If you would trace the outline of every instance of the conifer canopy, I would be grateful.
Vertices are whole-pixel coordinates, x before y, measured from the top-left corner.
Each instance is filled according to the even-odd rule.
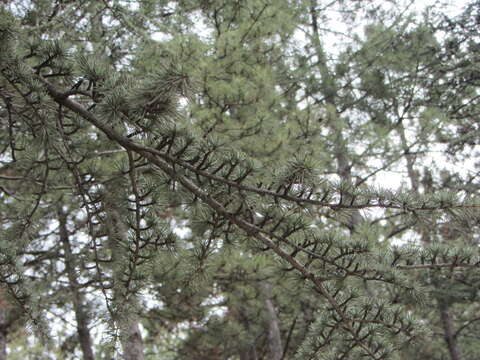
[[[479,162],[480,2],[476,0],[455,8],[436,3],[427,7],[401,1],[307,0],[124,0],[7,0],[0,3],[0,360],[34,359],[216,360],[479,359],[480,233]]]

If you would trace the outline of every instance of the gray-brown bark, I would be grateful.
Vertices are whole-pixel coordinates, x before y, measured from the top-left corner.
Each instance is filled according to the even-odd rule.
[[[71,250],[67,226],[67,216],[60,209],[59,214],[59,228],[60,238],[63,247],[65,259],[65,267],[67,274],[70,288],[72,292],[73,305],[75,314],[79,341],[84,360],[93,360],[95,359],[92,346],[92,342],[88,324],[88,315],[85,310],[84,305],[84,297],[79,288],[79,285],[77,280],[75,260]]]
[[[7,304],[4,298],[3,290],[4,289],[0,288],[0,360],[7,360],[7,336],[8,332],[7,319]]]
[[[258,357],[255,346],[251,346],[246,349],[243,349],[240,353],[240,360],[258,360]]]
[[[347,183],[353,186],[353,179],[351,171],[351,165],[349,160],[347,156],[348,150],[342,133],[333,123],[332,127],[333,131],[338,134],[335,143],[335,156],[337,163],[337,172],[343,182]],[[347,225],[351,233],[355,232],[355,228],[361,223],[362,219],[361,213],[357,210],[351,211]],[[351,196],[346,196],[346,202],[351,201]]]
[[[123,356],[125,360],[144,360],[144,346],[140,331],[137,315],[131,310],[135,308],[135,297],[122,283],[122,277],[124,268],[127,264],[122,263],[122,254],[128,241],[127,236],[128,230],[121,216],[120,211],[107,195],[104,204],[107,216],[106,223],[113,266],[114,288],[113,290],[114,300],[117,310],[115,320],[119,327],[120,331],[120,339],[123,351]],[[109,191],[116,191],[112,187]]]
[[[123,330],[122,338],[123,355],[125,360],[144,360],[144,348],[138,321],[133,318],[128,320]]]
[[[321,76],[323,91],[325,95],[324,100],[326,104],[334,106],[336,115],[334,119],[329,119],[328,123],[331,129],[333,134],[336,134],[333,152],[337,165],[337,173],[343,182],[353,185],[352,168],[352,163],[348,156],[348,148],[342,130],[337,123],[340,119],[341,114],[338,111],[338,107],[336,103],[337,89],[334,77],[327,65],[327,59],[320,40],[319,25],[319,21],[317,11],[317,0],[311,0],[310,5],[310,9],[312,33],[311,38],[312,44],[318,59],[317,65]],[[352,233],[362,220],[361,213],[357,210],[350,212],[350,217],[348,223],[346,224]],[[352,198],[347,195],[346,203]]]
[[[280,330],[279,320],[274,306],[273,301],[271,294],[271,285],[267,283],[263,283],[261,287],[262,292],[265,299],[264,301],[266,310],[266,318],[268,329],[268,337],[269,359],[274,360],[281,360],[283,356],[283,349]]]
[[[248,341],[243,342],[239,348],[239,356],[240,360],[258,360],[258,354],[256,349],[255,336],[255,335],[248,339]],[[248,334],[252,336],[252,330],[250,326],[250,322],[247,313],[247,311],[243,305],[241,305],[231,309],[231,314],[241,323]]]
[[[460,360],[460,353],[455,335],[454,322],[452,315],[448,308],[445,304],[439,303],[438,307],[441,321],[444,332],[443,336],[450,354],[451,360]],[[398,130],[402,143],[402,147],[406,157],[407,169],[413,192],[418,195],[420,195],[420,186],[419,175],[415,168],[415,156],[409,154],[409,148],[403,126],[400,122]],[[430,232],[425,226],[420,226],[420,231],[422,235],[422,241],[425,245],[432,242]],[[431,191],[424,182],[425,192]]]
[[[399,123],[397,130],[400,136],[402,145],[402,149],[404,152],[407,165],[407,169],[409,178],[411,183],[412,189],[415,193],[419,193],[419,177],[417,173],[414,168],[415,159],[415,155],[410,153],[410,148],[408,145],[406,137],[404,128],[402,123]]]
[[[440,316],[442,324],[444,331],[444,339],[447,345],[450,354],[451,360],[459,360],[461,359],[459,350],[455,335],[454,324],[453,318],[451,313],[445,305],[440,304],[439,306]]]

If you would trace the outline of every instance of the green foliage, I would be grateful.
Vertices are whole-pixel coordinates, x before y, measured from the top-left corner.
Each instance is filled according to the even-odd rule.
[[[367,2],[341,1],[325,5],[314,1],[214,0],[168,1],[150,0],[136,3],[109,1],[69,1],[7,2],[0,7],[0,280],[9,306],[24,314],[35,333],[15,335],[14,322],[8,322],[9,348],[36,358],[59,356],[138,359],[370,359],[430,358],[473,359],[479,344],[471,337],[478,329],[478,266],[479,199],[475,165],[464,171],[478,144],[477,1],[470,4],[458,18],[447,18],[439,10],[420,16]],[[349,26],[350,34],[336,34],[338,43],[330,49],[329,21],[334,11],[341,15],[336,22]],[[58,334],[45,348],[29,345],[45,336],[49,320]],[[7,310],[0,300],[0,315]]]

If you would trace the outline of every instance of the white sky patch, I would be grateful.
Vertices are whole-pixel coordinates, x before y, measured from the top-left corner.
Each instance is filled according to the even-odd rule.
[[[208,321],[211,317],[215,315],[218,316],[222,316],[228,311],[228,307],[224,305],[223,304],[226,298],[222,295],[218,295],[214,296],[210,296],[204,300],[202,301],[201,306],[209,306],[210,308],[207,312],[207,314],[204,320],[204,321]]]
[[[174,233],[182,239],[184,239],[190,236],[191,234],[191,230],[189,226],[187,221],[184,221],[178,222],[174,219],[172,219],[170,225],[172,228]]]

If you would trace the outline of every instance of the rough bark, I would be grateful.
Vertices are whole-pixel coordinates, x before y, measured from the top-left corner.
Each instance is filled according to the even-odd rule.
[[[67,215],[60,210],[59,213],[59,232],[65,256],[65,267],[67,274],[70,288],[72,292],[73,305],[75,314],[79,341],[84,360],[95,360],[94,356],[91,337],[88,324],[88,315],[85,310],[84,305],[84,297],[79,288],[79,284],[77,280],[76,267],[70,244],[67,226]]]
[[[460,360],[460,353],[455,335],[454,324],[454,320],[451,312],[449,311],[448,306],[440,302],[438,308],[442,325],[444,332],[443,336],[450,354],[451,360]],[[398,130],[402,143],[402,147],[406,156],[408,174],[411,182],[412,190],[416,195],[420,195],[420,182],[418,172],[414,170],[415,160],[415,156],[409,154],[409,150],[403,126],[400,122]],[[427,245],[432,242],[430,231],[424,226],[420,226],[420,231],[422,238],[422,242]],[[424,184],[424,192],[429,192],[432,190]]]
[[[0,360],[7,360],[7,336],[8,332],[7,317],[7,304],[3,294],[3,290],[0,286]]]
[[[271,285],[265,282],[262,286],[262,292],[265,299],[264,301],[266,310],[268,331],[268,337],[269,359],[274,360],[281,360],[283,356],[283,349],[280,330],[279,320],[274,306],[273,301],[271,294]]]
[[[240,353],[240,360],[258,360],[258,357],[255,346],[251,346],[246,349],[243,349]]]
[[[315,319],[314,312],[315,310],[311,303],[307,301],[300,301],[300,311],[302,315],[303,319],[303,324],[300,332],[299,333],[299,340],[300,338],[302,343],[306,338],[307,337],[309,328],[314,321]]]
[[[244,306],[241,305],[237,307],[231,308],[230,312],[236,320],[240,322],[243,326],[248,334],[250,335],[252,334],[252,330],[250,326],[250,322],[248,317],[247,312]],[[247,343],[242,344],[238,351],[240,360],[258,360],[258,354],[256,349],[256,345],[254,340],[252,340]]]
[[[122,264],[122,252],[126,250],[122,247],[128,242],[127,236],[128,230],[115,203],[110,200],[107,196],[104,203],[107,216],[106,222],[107,230],[109,237],[109,244],[111,251],[111,259],[114,266],[114,279],[113,300],[116,305],[117,310],[114,319],[118,325],[120,330],[120,339],[123,351],[123,358],[126,360],[144,360],[144,346],[140,331],[137,315],[131,310],[135,308],[135,298],[134,294],[129,293],[129,289],[125,288],[122,283],[122,278],[124,267],[129,264]],[[108,190],[113,193],[116,190],[113,188]]]
[[[124,360],[144,360],[144,348],[138,321],[135,319],[130,319],[123,330],[123,334],[122,335],[123,339],[122,343]]]
[[[317,11],[317,0],[310,0],[310,11],[312,32],[311,39],[314,50],[318,59],[317,66],[321,76],[323,91],[325,95],[324,100],[326,105],[332,105],[335,109],[335,115],[336,119],[329,119],[328,123],[332,131],[336,136],[334,144],[334,155],[337,165],[337,173],[343,182],[353,185],[352,168],[352,163],[348,156],[348,148],[342,130],[337,123],[341,116],[338,111],[337,98],[337,87],[335,84],[334,76],[327,66],[327,59],[320,40],[319,25],[319,21]],[[352,210],[347,225],[352,234],[363,219],[361,213],[357,210]],[[351,197],[347,195],[345,201],[351,200]]]
[[[444,339],[447,345],[450,355],[451,360],[459,360],[461,359],[459,350],[455,335],[455,333],[452,314],[445,305],[440,304],[439,306],[440,316],[442,324],[444,331]]]
[[[416,156],[410,153],[410,148],[407,141],[404,128],[402,123],[400,123],[397,128],[397,130],[400,136],[402,145],[402,149],[404,152],[407,165],[407,170],[409,178],[411,183],[412,189],[415,193],[419,193],[419,177],[418,173],[414,169],[415,160]]]

